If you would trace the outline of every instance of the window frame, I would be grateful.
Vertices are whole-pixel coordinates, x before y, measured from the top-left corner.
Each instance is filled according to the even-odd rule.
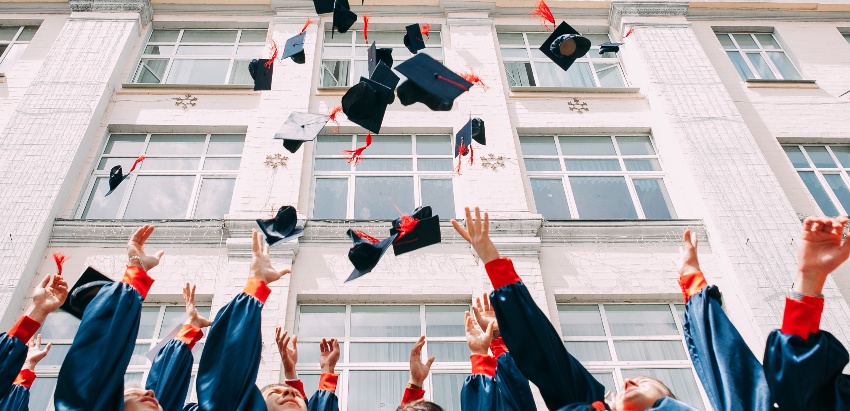
[[[838,215],[847,215],[850,208],[844,207],[840,201],[824,175],[839,175],[846,186],[850,189],[850,167],[845,167],[835,154],[832,148],[834,146],[848,146],[848,144],[838,144],[816,143],[809,144],[803,143],[787,143],[782,145],[784,153],[784,147],[794,147],[798,148],[808,163],[808,167],[799,168],[792,163],[792,167],[811,198],[820,211],[822,215],[826,214],[811,191],[799,175],[800,172],[812,172],[826,193],[834,208],[838,211]],[[834,168],[821,168],[817,166],[805,148],[808,146],[825,147],[828,154],[837,167]],[[791,161],[786,152],[786,158]]]
[[[0,40],[0,45],[5,45],[6,47],[0,55],[0,67],[2,67],[6,59],[15,45],[26,45],[26,46],[21,52],[21,53],[25,52],[32,39],[26,40],[20,40],[22,34],[29,28],[34,28],[33,37],[34,37],[41,25],[6,25],[5,27],[18,27],[17,31],[11,40]],[[9,64],[14,65],[16,61],[16,59]],[[5,69],[6,70],[11,69],[11,66]],[[0,69],[0,73],[4,73],[4,71]]]
[[[841,33],[845,40],[850,44],[850,32],[844,31],[841,32]]]
[[[736,68],[736,72],[741,76],[744,81],[754,80],[771,81],[798,81],[803,79],[802,73],[773,31],[768,32],[750,31],[719,31],[714,33],[720,42],[719,36],[724,35],[728,37],[732,42],[735,48],[728,48],[721,43],[721,47],[724,53],[729,59],[728,52],[736,52],[741,55],[741,59],[747,67],[751,74],[756,77],[750,78],[744,78],[742,74]],[[780,52],[784,54],[793,69],[799,78],[795,79],[786,79],[770,57],[769,58],[768,52],[776,53]],[[750,60],[746,55],[749,54],[759,54],[774,76],[774,79],[764,79]],[[749,35],[754,42],[759,47],[750,49],[740,47],[740,46],[734,35]],[[774,41],[778,45],[778,49],[770,49],[764,48],[756,36],[758,35],[770,35]],[[730,63],[735,64],[730,58]]]

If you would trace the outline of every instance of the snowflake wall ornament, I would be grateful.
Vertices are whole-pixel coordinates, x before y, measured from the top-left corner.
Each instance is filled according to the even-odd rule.
[[[278,167],[282,168],[286,168],[287,166],[288,157],[278,153],[267,155],[264,164],[269,167],[276,171]]]
[[[582,101],[577,98],[573,98],[573,100],[572,101],[568,101],[568,104],[570,111],[576,111],[580,114],[581,114],[590,110],[589,109],[586,102]]]
[[[196,106],[197,97],[191,95],[187,93],[186,96],[173,98],[176,102],[175,101],[175,106],[182,106],[183,109],[187,109],[190,106]]]
[[[487,156],[481,156],[480,158],[482,167],[489,168],[494,171],[498,171],[499,168],[504,168],[506,159],[503,155],[497,156],[490,152]]]

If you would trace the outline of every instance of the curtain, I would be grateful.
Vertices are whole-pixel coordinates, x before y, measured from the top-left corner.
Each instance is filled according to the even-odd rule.
[[[350,371],[348,390],[348,411],[394,411],[399,404],[409,376],[409,371]]]

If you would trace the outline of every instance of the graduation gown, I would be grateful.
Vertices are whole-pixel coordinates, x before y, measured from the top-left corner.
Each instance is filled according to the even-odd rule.
[[[339,411],[338,399],[335,393],[336,386],[338,381],[339,374],[323,373],[320,377],[317,390],[307,401],[307,405],[308,411]],[[298,378],[293,380],[286,380],[287,384],[299,390],[303,398],[308,399],[304,390],[302,381]]]
[[[536,409],[528,380],[518,369],[501,337],[492,341],[490,347],[494,355],[493,360],[485,359],[474,355],[470,357],[473,363],[471,375],[465,380],[461,393],[461,406],[463,410],[523,411]]]
[[[154,282],[141,267],[128,266],[122,281],[103,286],[84,312],[80,326],[59,372],[54,399],[56,411],[109,410],[123,410],[124,375],[132,355],[138,330],[143,299]]]
[[[27,316],[22,316],[9,331],[8,333],[0,333],[0,398],[4,398],[9,392],[15,388],[15,382],[26,359],[28,348],[26,344],[39,328],[42,324]]]
[[[772,409],[770,394],[762,365],[749,349],[744,341],[721,307],[721,294],[716,286],[708,286],[701,272],[696,272],[681,277],[679,281],[686,304],[683,327],[686,342],[691,360],[712,406],[715,411],[735,411],[739,410],[764,411]]]
[[[831,334],[819,329],[820,318],[823,310],[823,299],[804,295],[801,302],[787,297],[782,328],[771,333],[767,341],[764,358],[764,369],[774,400],[782,410],[814,410],[825,411],[850,409],[850,376],[842,374],[842,370],[849,363],[848,350]]]
[[[27,411],[29,405],[30,389],[36,377],[35,373],[28,369],[21,369],[10,390],[0,401],[0,411]]]
[[[153,390],[160,405],[164,411],[179,411],[183,409],[191,381],[191,371],[193,363],[193,356],[191,351],[197,341],[202,338],[204,332],[198,327],[191,324],[184,324],[176,336],[162,348],[155,357],[145,385],[146,389]]]

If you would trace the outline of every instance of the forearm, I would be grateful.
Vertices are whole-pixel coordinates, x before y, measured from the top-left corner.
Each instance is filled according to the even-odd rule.
[[[176,336],[163,347],[157,354],[154,360],[145,385],[146,389],[153,390],[164,410],[179,409],[184,405],[190,384],[193,359],[191,351],[197,341],[202,338],[203,333],[199,327],[189,324],[185,324]]]

